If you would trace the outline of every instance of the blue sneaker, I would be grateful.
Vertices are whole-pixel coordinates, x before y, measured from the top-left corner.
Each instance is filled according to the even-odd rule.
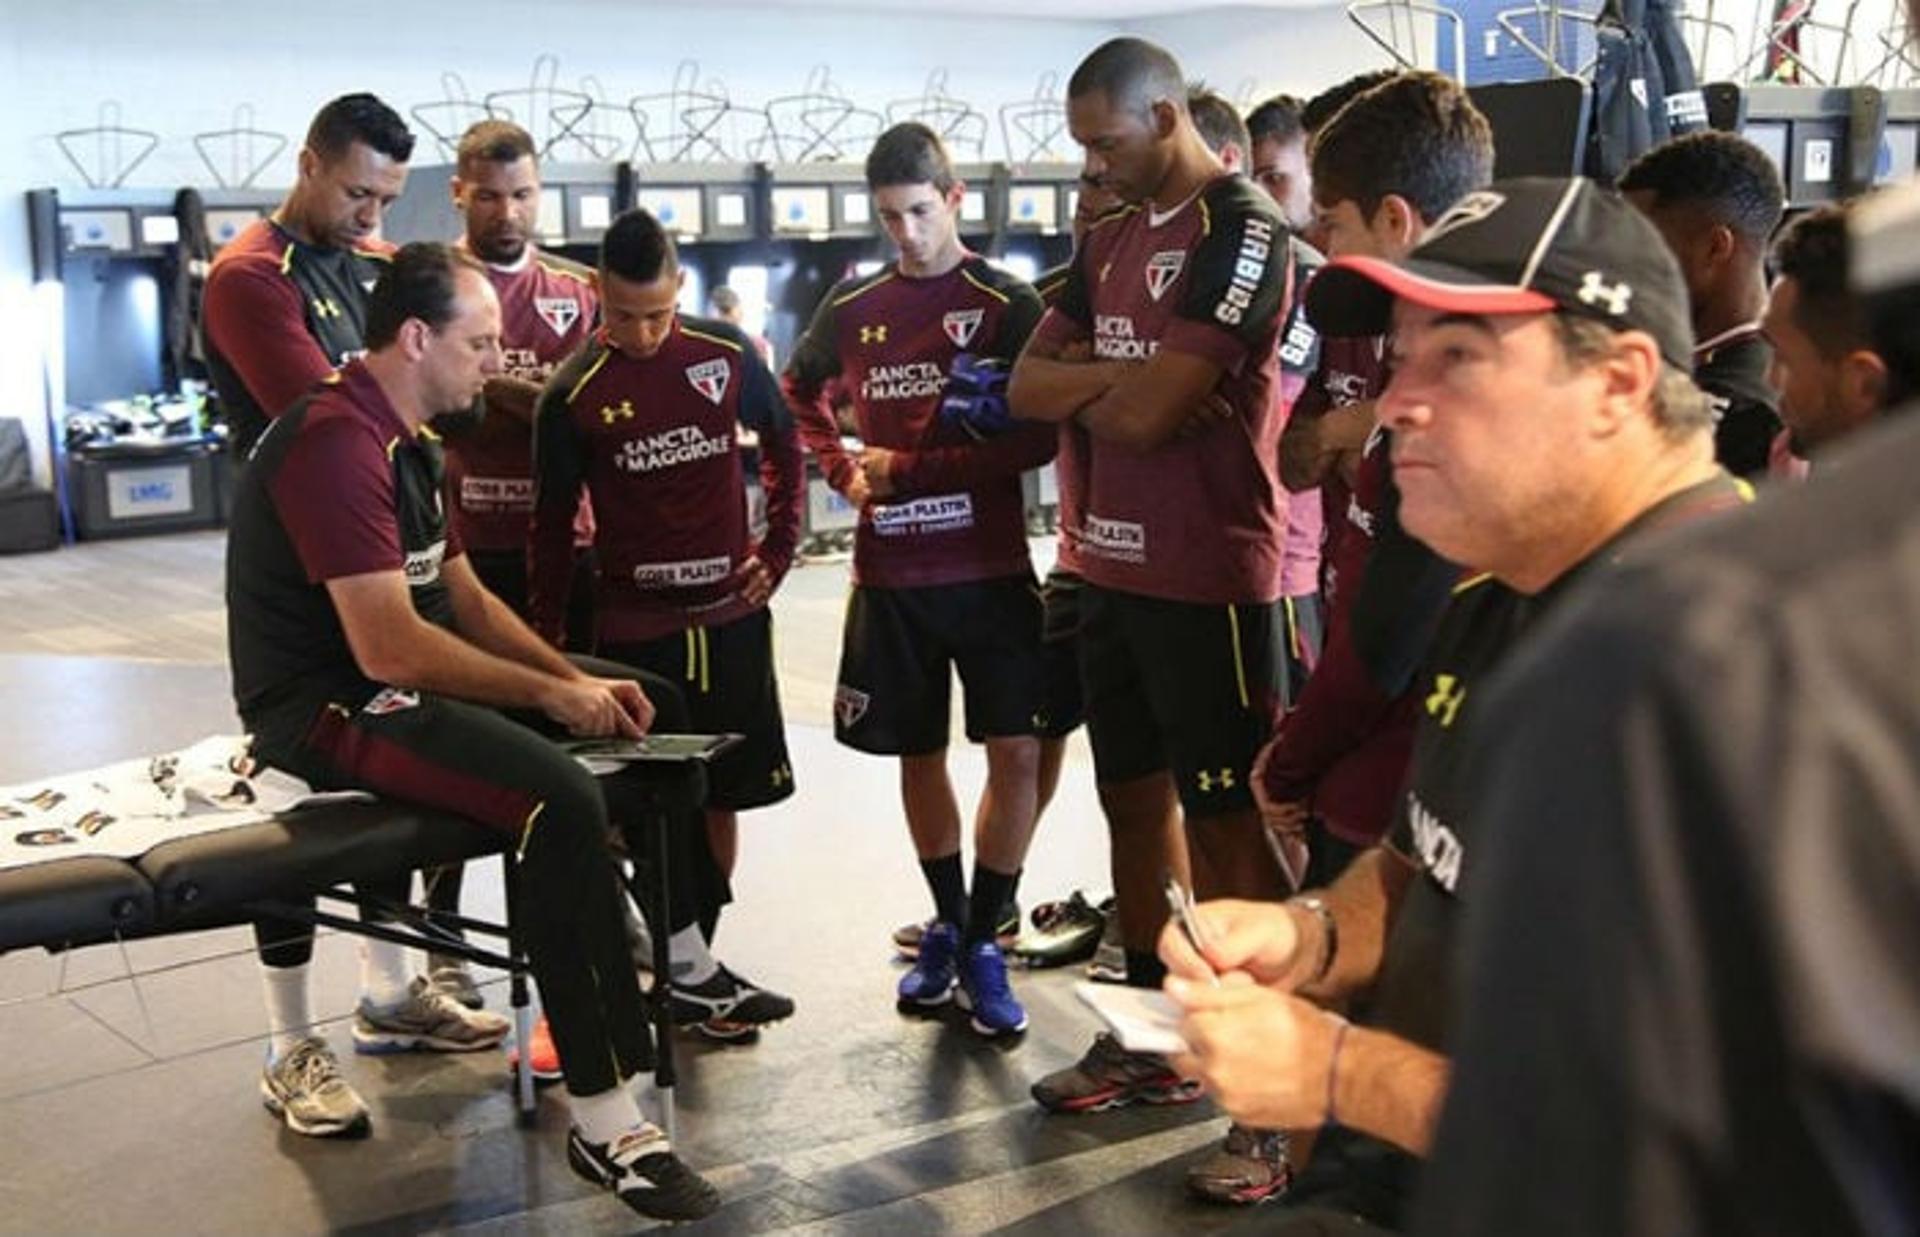
[[[980,1034],[990,1036],[1018,1034],[1028,1026],[1027,1013],[1011,991],[1003,954],[995,942],[989,939],[969,947],[961,958],[958,1000],[961,1008],[972,1013],[971,1025]]]
[[[934,922],[923,934],[918,955],[913,966],[900,980],[897,991],[900,1003],[926,1007],[941,1005],[950,1000],[956,981],[956,958],[959,942],[958,929],[950,923]]]

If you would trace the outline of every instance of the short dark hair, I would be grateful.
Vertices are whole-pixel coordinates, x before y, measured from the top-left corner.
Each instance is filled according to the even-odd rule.
[[[1779,223],[1785,207],[1785,190],[1777,167],[1758,146],[1731,132],[1706,131],[1677,137],[1643,154],[1623,172],[1617,187],[1623,192],[1650,192],[1656,207],[1691,206],[1705,210],[1713,220],[1732,229],[1756,249],[1763,247]]]
[[[359,92],[338,97],[322,107],[312,120],[305,141],[305,146],[323,161],[330,162],[345,154],[353,143],[358,142],[399,163],[407,163],[416,141],[399,114],[371,93]]]
[[[435,242],[415,242],[404,246],[395,253],[368,296],[364,341],[369,351],[378,351],[394,343],[402,325],[410,319],[419,319],[437,332],[456,316],[457,276],[462,268],[483,274],[484,269],[476,260],[450,246]]]
[[[636,283],[651,283],[678,267],[678,258],[673,240],[652,214],[644,208],[634,208],[623,212],[615,218],[602,237],[599,264],[601,274]]]
[[[456,167],[460,174],[466,175],[477,165],[482,163],[511,164],[522,158],[538,159],[532,136],[524,129],[509,120],[489,119],[476,122],[463,135],[457,148]]]
[[[723,314],[731,312],[741,307],[742,299],[739,293],[729,285],[718,285],[712,289],[709,295],[709,303],[714,313]]]
[[[943,195],[956,183],[951,157],[942,139],[927,125],[913,120],[893,125],[879,136],[865,160],[865,179],[870,190],[888,186],[928,184]]]
[[[1180,107],[1185,105],[1186,91],[1185,78],[1176,59],[1167,50],[1151,42],[1133,37],[1118,37],[1101,44],[1080,63],[1068,82],[1069,99],[1099,93],[1106,95],[1110,104],[1138,114],[1146,112],[1154,101],[1164,99]]]
[[[1324,91],[1307,101],[1300,110],[1300,123],[1309,135],[1315,134],[1337,115],[1351,100],[1400,75],[1400,70],[1383,69],[1368,71],[1354,76]]]
[[[1302,119],[1304,106],[1303,101],[1292,95],[1282,94],[1273,97],[1260,104],[1249,113],[1245,122],[1252,142],[1268,141],[1283,145],[1306,138],[1306,127]]]
[[[1850,287],[1849,203],[1826,204],[1791,221],[1773,246],[1772,259],[1777,277],[1793,279],[1798,296],[1793,321],[1831,361],[1853,350],[1872,347],[1872,333],[1865,305]]]
[[[1190,87],[1187,98],[1188,108],[1196,127],[1207,146],[1217,154],[1230,144],[1236,145],[1247,159],[1251,159],[1252,140],[1248,126],[1241,118],[1236,108],[1222,96],[1201,83],[1195,83]]]
[[[1461,198],[1491,182],[1494,160],[1493,138],[1489,123],[1456,81],[1431,71],[1401,73],[1352,99],[1325,128],[1316,132],[1311,145],[1311,168],[1316,198],[1323,202],[1353,201],[1368,220],[1389,194],[1407,199],[1425,222],[1434,221]]]

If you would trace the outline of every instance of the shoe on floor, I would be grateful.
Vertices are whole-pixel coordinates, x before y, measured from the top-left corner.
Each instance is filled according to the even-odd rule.
[[[545,1084],[563,1081],[564,1075],[547,1018],[543,1013],[535,1022],[528,1038],[529,1070],[535,1083]],[[507,1060],[509,1071],[517,1071],[521,1052],[519,1046],[509,1051]]]
[[[1185,1177],[1191,1193],[1209,1201],[1238,1205],[1259,1204],[1284,1194],[1291,1183],[1290,1141],[1286,1132],[1253,1130],[1236,1123],[1230,1126],[1223,1146],[1189,1169]]]
[[[708,1041],[731,1046],[744,1046],[757,1043],[760,1037],[760,1026],[750,1023],[715,1017],[691,1025],[690,1030]]]
[[[783,995],[758,987],[721,965],[707,979],[696,985],[674,984],[671,991],[673,1021],[680,1026],[692,1026],[716,1019],[757,1027],[786,1019],[795,1012],[794,1002]]]
[[[567,1148],[569,1165],[577,1175],[612,1192],[633,1211],[650,1218],[675,1221],[697,1219],[710,1214],[720,1206],[720,1196],[715,1187],[685,1165],[671,1150],[665,1134],[649,1123],[609,1144],[590,1143],[576,1126],[569,1129]]]
[[[897,997],[900,1005],[917,1008],[929,1008],[945,1004],[950,998],[958,978],[959,931],[953,924],[936,922],[929,926],[921,941],[913,966],[897,983]]]
[[[509,1019],[492,1011],[471,1011],[444,994],[431,988],[424,977],[415,977],[406,998],[390,1008],[376,1007],[363,997],[356,1010],[352,1030],[356,1053],[381,1054],[420,1050],[444,1052],[471,1052],[499,1046],[512,1028]]]
[[[1032,929],[1019,935],[1010,952],[1026,965],[1034,967],[1054,967],[1086,960],[1094,954],[1106,930],[1108,917],[1093,905],[1077,889],[1067,900],[1043,904],[1031,913]]]
[[[1015,1035],[1025,1030],[1029,1024],[1026,1012],[1011,990],[1004,958],[998,946],[991,940],[983,940],[965,949],[960,958],[958,987],[955,998],[962,1009],[970,1012],[972,1029],[985,1036]]]
[[[316,1137],[359,1136],[370,1131],[370,1118],[367,1106],[342,1076],[339,1062],[326,1042],[317,1036],[305,1037],[277,1061],[270,1059],[262,1071],[260,1086],[264,1106],[296,1133]]]
[[[936,921],[930,919],[903,925],[895,929],[891,938],[895,951],[900,957],[911,960],[918,956],[925,931]],[[1017,901],[1010,901],[1002,910],[996,926],[996,943],[1004,950],[1010,950],[1020,935],[1021,913]]]
[[[458,960],[429,956],[428,984],[431,990],[441,993],[469,1010],[481,1010],[484,1005],[484,999],[467,965]]]
[[[1119,918],[1116,910],[1107,915],[1103,933],[1086,970],[1088,978],[1098,982],[1125,983],[1127,976],[1125,945],[1121,936]]]
[[[1076,1064],[1043,1077],[1031,1086],[1032,1097],[1046,1110],[1058,1113],[1096,1112],[1137,1103],[1172,1104],[1192,1102],[1201,1096],[1199,1081],[1179,1078],[1159,1055],[1126,1051],[1110,1033],[1098,1034],[1088,1052]]]

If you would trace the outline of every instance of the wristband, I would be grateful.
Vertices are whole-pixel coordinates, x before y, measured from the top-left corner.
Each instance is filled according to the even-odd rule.
[[[1324,980],[1331,971],[1338,948],[1338,932],[1336,919],[1324,900],[1313,894],[1290,899],[1289,904],[1306,910],[1316,917],[1322,928],[1324,943],[1318,965],[1307,983],[1318,983]]]

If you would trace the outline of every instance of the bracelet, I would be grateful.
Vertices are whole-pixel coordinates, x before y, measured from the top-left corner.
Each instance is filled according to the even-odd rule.
[[[1347,1019],[1330,1012],[1326,1015],[1337,1023],[1330,1057],[1327,1078],[1327,1089],[1324,1124],[1329,1125],[1339,1124],[1335,1106],[1339,1060],[1346,1036],[1351,1025]]]
[[[1331,971],[1338,948],[1338,933],[1337,922],[1331,910],[1320,896],[1306,895],[1289,900],[1289,905],[1299,906],[1313,914],[1320,924],[1325,942],[1318,964],[1313,974],[1306,982],[1311,984],[1323,981]]]

